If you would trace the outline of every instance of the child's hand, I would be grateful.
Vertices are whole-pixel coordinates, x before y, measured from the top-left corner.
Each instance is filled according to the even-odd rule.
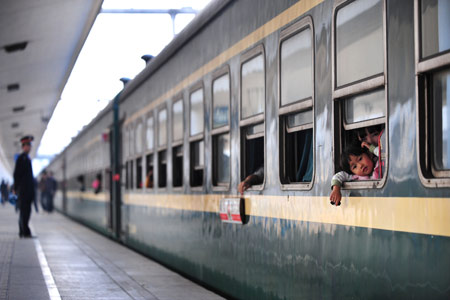
[[[368,143],[363,141],[361,144],[362,149],[364,147],[365,147],[370,150],[371,144]]]
[[[341,201],[341,197],[340,187],[336,185],[334,185],[330,197],[330,203],[333,205],[339,206]]]

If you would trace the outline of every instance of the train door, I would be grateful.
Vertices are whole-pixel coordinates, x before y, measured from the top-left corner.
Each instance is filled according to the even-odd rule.
[[[121,220],[122,214],[121,183],[122,179],[121,172],[121,154],[120,147],[121,143],[120,128],[119,124],[113,124],[113,128],[111,129],[109,135],[110,141],[110,149],[111,169],[108,175],[108,179],[111,183],[109,189],[110,194],[109,209],[110,229],[116,239],[121,239],[123,231],[122,230]]]

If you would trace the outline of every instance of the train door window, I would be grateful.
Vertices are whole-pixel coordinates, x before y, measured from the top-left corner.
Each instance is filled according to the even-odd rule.
[[[173,177],[172,182],[174,187],[181,187],[183,183],[183,135],[184,131],[183,124],[183,103],[182,99],[178,99],[173,103],[172,110],[172,145],[172,175]]]
[[[386,154],[387,150],[387,133],[385,128],[387,112],[386,78],[385,5],[385,0],[358,0],[352,1],[342,0],[337,2],[334,13],[335,17],[333,40],[333,93],[335,130],[334,135],[334,159],[336,172],[341,170],[340,163],[341,154],[345,148],[351,145],[361,145],[360,137],[366,133],[377,132],[377,141],[373,146],[380,150],[374,152],[381,167],[381,171],[372,174],[371,178],[376,178],[376,182],[370,181],[349,182],[344,184],[344,188],[360,188],[381,187],[385,182],[387,166]]]
[[[416,0],[415,5],[416,64],[417,102],[418,137],[417,142],[419,162],[419,172],[422,183],[429,187],[450,187],[450,36],[448,32],[450,25],[450,2],[441,0]]]
[[[203,185],[204,167],[204,141],[203,143],[204,135],[204,103],[203,88],[197,88],[190,94],[190,135],[189,139],[190,147],[190,185],[193,187],[198,187]]]
[[[313,109],[314,87],[313,28],[312,19],[308,17],[282,31],[280,46],[280,107],[279,111],[280,117],[280,180],[284,189],[307,189],[311,187],[314,168],[314,140],[313,127],[314,113]]]
[[[154,118],[151,112],[147,117],[146,124],[146,132],[145,136],[146,142],[146,149],[147,155],[146,153],[145,183],[145,188],[149,189],[153,188],[154,184],[154,175],[153,177],[154,169],[153,155],[154,147]]]
[[[158,188],[166,188],[167,172],[167,109],[163,107],[158,113]]]
[[[230,154],[231,150],[230,143],[230,127],[229,123],[230,105],[230,77],[228,67],[221,70],[216,74],[212,84],[212,103],[213,107],[212,120],[212,141],[213,153],[212,157],[213,161],[212,165],[213,175],[212,173],[213,186],[228,189],[230,182]]]
[[[241,59],[240,82],[241,85],[240,118],[239,124],[241,137],[241,180],[243,180],[248,176],[257,172],[261,180],[249,189],[262,189],[264,178],[262,170],[264,170],[265,151],[264,138],[264,122],[265,100],[265,71],[264,50],[261,44],[243,55]]]

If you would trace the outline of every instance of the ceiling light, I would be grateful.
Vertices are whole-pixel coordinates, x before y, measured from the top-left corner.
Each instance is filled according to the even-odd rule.
[[[15,84],[11,84],[7,85],[7,91],[10,92],[18,91],[20,88],[20,87],[19,83],[13,83]]]
[[[27,41],[23,41],[25,42],[21,42],[7,45],[3,46],[5,52],[10,53],[18,51],[21,51],[25,49],[28,43]]]
[[[25,106],[15,106],[17,107],[13,107],[13,109],[12,109],[14,113],[17,113],[25,110]]]

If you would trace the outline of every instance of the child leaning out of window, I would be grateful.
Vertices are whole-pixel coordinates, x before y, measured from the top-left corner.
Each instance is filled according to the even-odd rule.
[[[342,196],[340,190],[343,182],[358,180],[375,180],[380,179],[381,169],[381,165],[378,158],[378,151],[374,151],[375,147],[365,142],[362,142],[361,146],[357,145],[351,145],[342,152],[341,159],[341,163],[343,171],[339,172],[333,176],[331,186],[332,184],[332,191],[330,197],[330,203],[339,207]]]

